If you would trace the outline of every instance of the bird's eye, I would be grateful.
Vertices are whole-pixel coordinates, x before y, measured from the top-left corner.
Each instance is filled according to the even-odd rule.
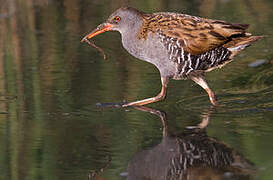
[[[117,17],[113,17],[115,18],[113,19],[115,23],[117,23],[122,19],[118,16],[115,16]]]

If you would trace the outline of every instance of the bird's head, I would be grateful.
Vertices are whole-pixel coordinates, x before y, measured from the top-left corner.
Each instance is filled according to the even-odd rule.
[[[109,31],[118,31],[122,34],[129,31],[130,29],[130,31],[134,29],[136,25],[138,25],[142,18],[143,13],[139,11],[136,9],[129,7],[122,7],[124,8],[120,8],[110,15],[106,22],[101,24],[94,30],[90,33],[85,36],[82,40],[82,42],[86,40],[90,39],[95,36],[104,32]]]

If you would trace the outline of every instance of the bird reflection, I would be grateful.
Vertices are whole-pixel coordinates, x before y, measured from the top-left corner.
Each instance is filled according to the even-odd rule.
[[[165,112],[142,106],[133,108],[138,110],[151,113],[157,115],[162,122],[162,138],[161,143],[149,149],[138,152],[132,157],[128,164],[127,172],[121,174],[126,177],[126,180],[231,180],[238,179],[242,180],[251,178],[255,171],[254,165],[233,149],[225,144],[207,135],[206,128],[209,124],[210,116],[214,111],[213,107],[202,115],[202,122],[195,126],[186,127],[180,134],[175,135],[170,133],[168,130],[167,116]],[[89,179],[101,180],[97,172],[90,175],[89,173]]]
[[[127,180],[179,180],[214,179],[249,179],[254,172],[254,166],[233,149],[221,142],[207,135],[206,130],[213,108],[204,114],[202,122],[195,127],[189,127],[183,130],[183,132],[178,135],[173,135],[168,132],[168,126],[166,116],[164,112],[146,107],[135,107],[136,109],[157,115],[162,120],[163,129],[162,134],[163,134],[161,143],[150,149],[141,151],[135,154],[128,165],[127,174]]]

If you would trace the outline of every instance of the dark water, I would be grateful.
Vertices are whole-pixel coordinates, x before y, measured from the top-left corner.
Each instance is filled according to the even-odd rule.
[[[172,179],[186,178],[191,179],[273,179],[273,70],[273,30],[273,0],[219,0],[189,1],[147,0],[129,1],[129,5],[147,12],[162,11],[177,11],[205,17],[250,24],[249,33],[267,36],[241,53],[234,62],[223,68],[207,74],[207,80],[218,96],[220,107],[216,109],[211,108],[206,93],[197,85],[190,81],[171,81],[166,101],[148,105],[154,109],[132,109],[99,108],[94,105],[99,102],[120,102],[124,100],[134,100],[156,95],[160,89],[160,80],[158,71],[152,65],[135,59],[122,48],[119,33],[109,32],[95,38],[96,43],[105,50],[109,60],[104,61],[100,53],[86,44],[80,43],[80,39],[88,32],[92,30],[117,8],[124,5],[128,5],[128,1],[48,0],[0,0],[0,179],[36,180],[41,179],[88,179],[88,174],[98,180],[106,179],[110,180],[135,179]],[[209,125],[203,130],[185,128],[191,126],[198,126],[202,121],[206,124],[209,119]],[[263,63],[259,65],[250,64],[257,61]],[[178,163],[182,157],[182,165]]]

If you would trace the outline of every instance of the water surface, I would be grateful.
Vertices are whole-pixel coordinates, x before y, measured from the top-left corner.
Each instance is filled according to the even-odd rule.
[[[108,32],[95,38],[96,44],[104,49],[108,58],[105,62],[100,53],[86,44],[80,43],[80,39],[108,17],[115,9],[128,4],[128,1],[46,0],[33,1],[1,0],[0,4],[0,179],[36,179],[87,179],[90,171],[95,172],[103,168],[103,172],[96,173],[96,178],[116,180],[131,178],[127,169],[138,154],[147,150],[153,150],[160,146],[164,138],[162,119],[157,115],[131,108],[123,109],[95,107],[97,102],[115,102],[130,101],[156,95],[160,89],[160,79],[158,71],[154,66],[136,59],[127,53],[122,47],[119,34],[115,32]],[[266,35],[266,37],[245,50],[231,63],[225,67],[207,74],[207,81],[218,96],[220,107],[212,110],[206,93],[197,85],[190,81],[170,81],[167,100],[148,106],[166,113],[168,125],[168,132],[179,139],[187,139],[180,134],[187,131],[186,127],[198,125],[209,113],[209,124],[201,134],[226,148],[239,154],[245,166],[239,172],[231,168],[214,167],[210,169],[201,170],[196,167],[186,172],[194,177],[198,177],[200,171],[212,179],[223,178],[238,178],[271,180],[273,176],[273,142],[273,67],[272,32],[273,4],[271,0],[249,1],[226,0],[194,1],[152,1],[129,1],[129,5],[147,12],[164,11],[175,11],[204,17],[251,24],[249,32],[256,35]],[[257,61],[263,64],[252,65]],[[157,162],[159,168],[168,169],[163,167]]]

